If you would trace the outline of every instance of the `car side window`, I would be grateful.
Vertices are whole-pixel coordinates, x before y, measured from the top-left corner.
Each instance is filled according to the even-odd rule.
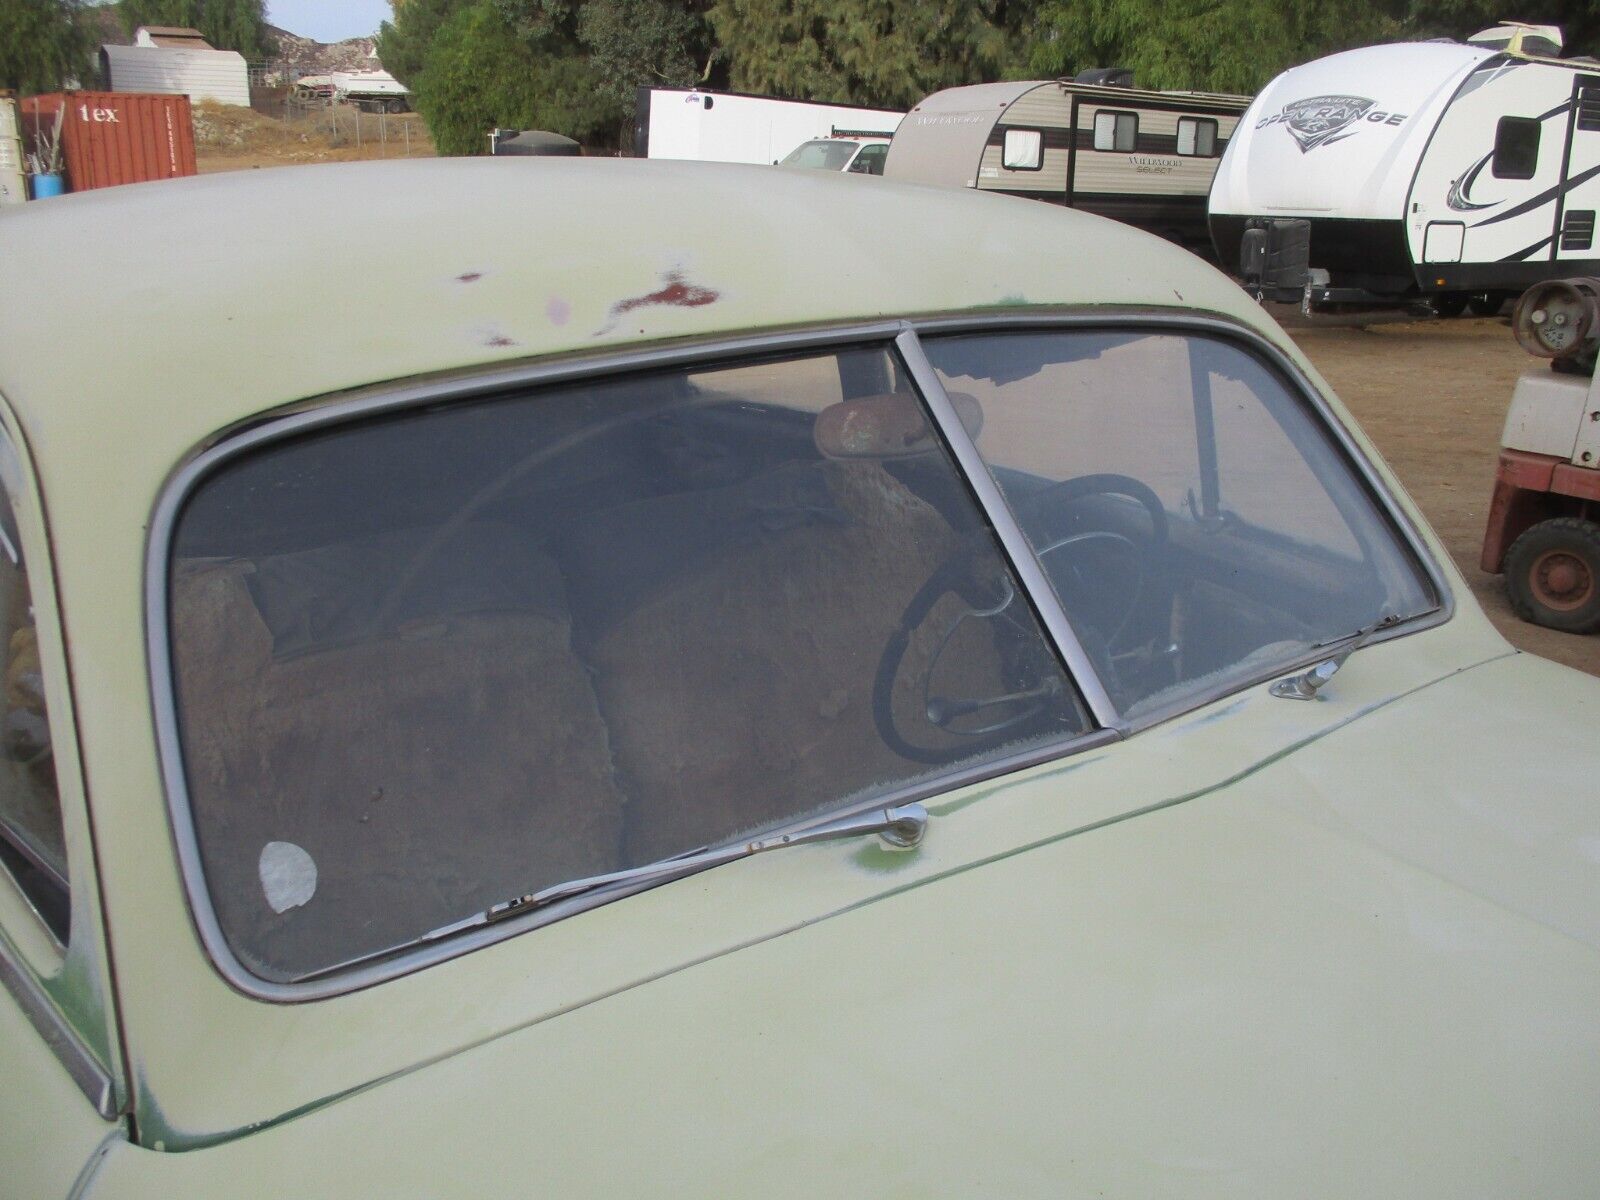
[[[1542,123],[1538,119],[1506,116],[1500,118],[1497,125],[1491,170],[1494,177],[1499,178],[1523,180],[1532,179],[1536,173]]]
[[[66,943],[68,927],[67,857],[52,749],[51,733],[29,580],[11,499],[0,490],[0,645],[5,655],[0,706],[0,861],[59,942]]]
[[[874,143],[864,146],[849,168],[850,172],[874,175],[882,175],[889,146]]]
[[[981,514],[890,352],[878,348],[585,381],[344,425],[261,446],[221,465],[191,493],[174,533],[169,625],[186,781],[205,878],[223,932],[240,961],[259,976],[289,983],[398,946],[519,894],[692,852],[905,787],[946,770],[1087,730],[1081,705]]]

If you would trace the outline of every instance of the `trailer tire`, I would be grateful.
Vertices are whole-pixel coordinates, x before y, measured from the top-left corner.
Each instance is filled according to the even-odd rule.
[[[1469,301],[1468,294],[1459,292],[1442,292],[1433,294],[1429,299],[1429,305],[1435,315],[1441,318],[1450,318],[1459,317],[1465,310]]]
[[[400,114],[407,110],[405,101],[398,99],[394,99],[387,102],[384,107],[387,112],[391,114]]]
[[[1600,524],[1577,518],[1556,518],[1537,523],[1518,537],[1507,552],[1505,564],[1508,597],[1513,611],[1523,620],[1560,631],[1581,634],[1600,629]]]

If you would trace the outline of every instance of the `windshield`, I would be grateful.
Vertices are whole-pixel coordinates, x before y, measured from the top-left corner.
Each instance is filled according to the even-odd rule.
[[[208,894],[237,958],[260,977],[288,981],[408,942],[511,897],[684,854],[909,784],[947,769],[1085,731],[1089,723],[965,486],[886,350],[857,351],[594,381],[355,422],[267,445],[227,461],[193,490],[174,528],[169,627],[186,783]]]
[[[1174,334],[1072,331],[950,337],[924,342],[947,390],[971,397],[985,415],[977,444],[1117,706],[1132,717],[1264,672],[1310,649],[1386,619],[1402,620],[1436,608],[1438,600],[1416,563],[1313,412],[1260,360],[1227,341]]]
[[[795,167],[842,171],[850,161],[859,146],[855,141],[816,140],[803,143],[782,160],[780,165]]]

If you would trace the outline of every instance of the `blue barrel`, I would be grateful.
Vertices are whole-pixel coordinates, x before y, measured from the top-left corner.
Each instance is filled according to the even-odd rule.
[[[60,174],[38,174],[30,176],[31,194],[33,199],[62,195],[65,191],[64,177]]]

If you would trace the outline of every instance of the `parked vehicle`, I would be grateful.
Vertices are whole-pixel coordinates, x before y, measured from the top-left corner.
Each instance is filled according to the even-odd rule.
[[[1209,251],[1205,203],[1218,160],[1248,102],[1248,97],[1136,89],[1127,71],[1096,70],[1071,81],[1004,82],[953,88],[930,95],[914,106],[898,130],[885,167],[885,178],[1004,192],[1078,208],[1156,232],[1176,242]]]
[[[850,173],[882,175],[891,139],[849,134],[836,134],[827,138],[812,139],[802,143],[781,160],[778,165],[806,169],[817,169]]]
[[[1225,277],[1154,236],[1051,206],[806,172],[631,161],[453,159],[232,173],[28,205],[0,219],[0,263],[30,286],[0,292],[0,1159],[7,1193],[33,1198],[686,1195],[1586,1196],[1600,1180],[1600,874],[1598,680],[1509,649],[1413,506],[1289,338]],[[385,302],[382,322],[331,332],[304,281],[352,277]]]
[[[902,116],[902,112],[698,89],[639,87],[637,94],[635,157],[716,162],[775,164],[806,140],[830,138],[839,132],[888,137],[893,134]]]
[[[333,73],[332,78],[336,100],[347,102],[364,111],[396,114],[410,111],[410,90],[388,73],[381,71]]]
[[[1524,620],[1568,632],[1587,633],[1600,629],[1600,384],[1595,378],[1596,351],[1600,348],[1600,279],[1572,279],[1536,285],[1519,302],[1512,322],[1519,343],[1557,369],[1527,373],[1518,381],[1507,416],[1480,564],[1490,574],[1504,573],[1510,606]]]
[[[1323,304],[1390,304],[1429,299],[1442,315],[1498,311],[1505,300],[1541,279],[1600,271],[1594,240],[1595,213],[1600,207],[1600,65],[1592,59],[1557,59],[1560,31],[1553,28],[1510,26],[1486,31],[1465,45],[1446,41],[1382,45],[1344,52],[1283,72],[1258,95],[1221,163],[1210,197],[1211,227],[1221,263],[1237,266],[1250,290],[1265,298]]]

